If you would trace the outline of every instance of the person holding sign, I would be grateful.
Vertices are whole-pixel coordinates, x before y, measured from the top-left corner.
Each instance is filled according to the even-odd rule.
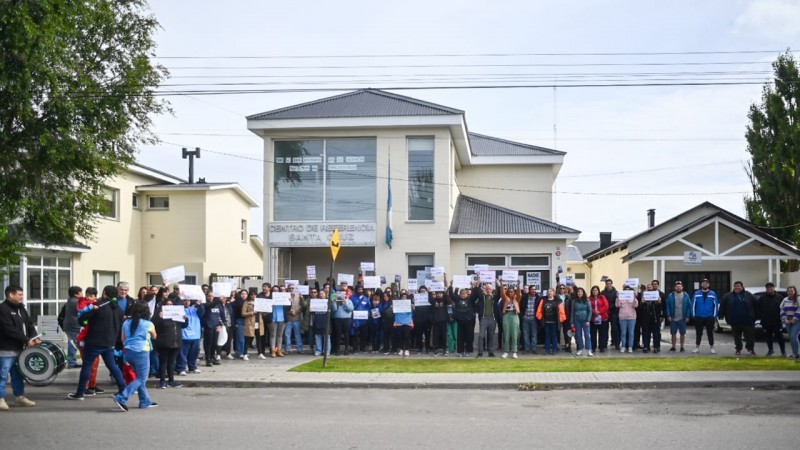
[[[170,318],[166,318],[164,312],[164,306],[173,306],[173,301],[177,301],[180,299],[172,293],[168,298],[156,307],[152,321],[155,326],[156,333],[158,337],[156,344],[159,356],[160,380],[159,389],[165,389],[169,384],[169,387],[178,388],[183,386],[174,380],[176,360],[182,344],[182,329],[188,326],[188,318],[182,321],[176,321]]]
[[[547,297],[540,302],[537,312],[537,319],[544,324],[545,332],[545,354],[554,355],[558,355],[558,324],[566,321],[566,316],[563,303],[555,295],[555,289],[549,288],[547,292]]]
[[[294,337],[297,353],[300,354],[303,352],[303,343],[301,334],[302,322],[302,296],[298,291],[297,285],[291,283],[288,287],[291,303],[287,311],[287,320],[284,335],[285,354],[291,353],[292,335]]]
[[[433,347],[434,351],[433,356],[438,356],[437,350],[440,351],[441,356],[445,356],[447,347],[447,329],[449,316],[448,313],[448,307],[450,303],[449,298],[445,297],[444,292],[435,292],[433,300],[432,312],[433,326]],[[445,284],[447,282],[445,273]]]
[[[335,309],[336,305],[333,301],[327,298],[327,292],[321,289],[317,294],[316,298],[312,298],[310,306],[312,318],[311,323],[315,340],[314,353],[315,356],[322,356],[326,338],[330,328],[329,324],[330,320],[330,312]],[[331,351],[331,340],[328,338],[327,347],[325,350],[326,355],[330,355]],[[319,306],[320,303],[326,305],[323,311]]]
[[[383,340],[383,348],[380,350],[382,354],[386,355],[398,351],[398,343],[396,337],[394,326],[394,315],[392,307],[392,297],[388,291],[383,291],[381,301],[378,307],[382,322]],[[401,294],[401,298],[407,298],[407,294],[403,291]]]
[[[620,337],[621,347],[620,352],[625,353],[627,348],[628,353],[633,353],[634,332],[637,316],[637,311],[639,303],[634,291],[630,287],[625,286],[622,292],[615,292],[616,300],[615,302],[618,309],[620,328]],[[592,293],[597,287],[592,287]]]
[[[349,356],[350,348],[350,330],[352,323],[352,314],[354,307],[351,299],[346,296],[347,290],[347,283],[342,283],[344,290],[335,292],[334,324],[334,335],[332,340],[334,341],[332,354],[337,355],[340,353],[342,345],[344,346],[344,354]]]
[[[356,293],[352,295],[350,299],[353,305],[354,317],[352,321],[352,331],[353,341],[352,346],[353,354],[358,354],[366,351],[366,346],[369,340],[369,324],[368,315],[371,308],[371,303],[362,286],[358,285],[356,289]]]
[[[217,343],[220,331],[224,325],[224,318],[225,310],[219,298],[215,297],[210,290],[207,294],[207,300],[202,320],[203,330],[203,337],[204,355],[206,363],[206,367],[210,367],[215,364],[220,364],[215,358],[217,352]]]
[[[472,290],[462,289],[455,293],[451,282],[448,288],[448,295],[454,304],[453,309],[453,315],[457,325],[457,339],[456,352],[462,357],[466,357],[473,352],[476,305],[478,297],[482,295],[481,290],[477,283],[473,283]]]
[[[600,292],[599,287],[594,286],[591,290],[589,301],[592,308],[592,316],[591,329],[592,337],[591,341],[592,345],[592,350],[596,351],[598,347],[601,353],[605,353],[608,343],[609,319],[609,303],[605,296]]]
[[[272,320],[269,325],[270,333],[271,357],[284,357],[285,355],[282,345],[286,324],[286,306],[283,304],[278,304],[279,299],[283,299],[289,295],[274,287],[272,292],[273,306]]]
[[[652,349],[654,353],[660,353],[660,329],[661,317],[663,310],[663,300],[660,291],[657,290],[655,285],[651,283],[647,286],[647,290],[643,293],[642,312],[642,334],[643,352],[648,353],[651,349],[651,337],[652,339]]]
[[[394,327],[398,330],[399,338],[399,343],[400,349],[397,355],[405,357],[410,355],[409,348],[411,344],[411,332],[414,326],[413,317],[413,311],[414,307],[412,302],[411,307],[411,311],[405,312],[394,311]]]
[[[187,298],[183,298],[183,303],[188,322],[188,326],[182,330],[182,346],[180,350],[176,364],[176,370],[181,376],[185,376],[187,368],[190,373],[197,374],[201,373],[197,366],[197,360],[199,355],[200,345],[200,339],[202,335],[201,318],[204,313],[204,305],[200,304]]]
[[[418,353],[429,353],[432,348],[431,336],[432,326],[432,313],[431,300],[433,296],[425,286],[419,287],[419,292],[415,297],[413,317],[414,326],[413,329],[413,346]],[[423,300],[416,302],[417,295]]]
[[[680,331],[680,353],[685,351],[684,345],[686,332],[686,326],[691,315],[691,301],[688,294],[684,291],[682,282],[679,280],[674,283],[674,289],[667,298],[666,305],[666,311],[667,319],[670,323],[671,343],[670,352],[676,352],[676,334]]]
[[[242,316],[244,319],[244,324],[243,329],[245,342],[244,343],[244,355],[247,356],[247,353],[257,335],[264,335],[264,324],[260,314],[255,311],[255,292],[248,292],[247,297],[242,308]],[[259,347],[258,352],[258,359],[267,359]]]
[[[497,323],[495,316],[495,306],[499,298],[499,291],[496,298],[491,283],[486,283],[483,287],[483,291],[477,299],[475,308],[478,314],[479,324],[478,350],[477,357],[482,357],[484,350],[488,350],[488,356],[495,357],[494,351],[497,345],[496,333]]]
[[[501,358],[507,358],[509,352],[512,352],[512,358],[517,359],[518,340],[519,332],[519,321],[520,301],[522,296],[520,288],[518,284],[516,291],[507,290],[506,286],[502,285],[500,292],[502,300],[504,352]],[[507,295],[510,291],[511,295]]]
[[[382,346],[383,339],[382,320],[379,309],[382,296],[380,293],[376,293],[371,296],[371,308],[369,312],[368,329],[369,327],[369,339],[371,343],[371,349],[372,353],[378,353]]]

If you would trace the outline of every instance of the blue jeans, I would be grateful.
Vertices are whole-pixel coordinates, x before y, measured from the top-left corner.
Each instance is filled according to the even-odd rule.
[[[13,394],[18,397],[24,395],[24,381],[15,364],[19,357],[0,357],[0,398],[5,397],[5,386],[10,372],[11,377]]]
[[[77,345],[77,338],[78,332],[67,332],[68,341],[67,346],[67,360],[68,366],[72,367],[77,364],[76,357],[77,352],[78,354]]]
[[[591,325],[584,322],[575,324],[576,329],[575,334],[576,346],[578,350],[582,350],[586,349],[591,350],[592,348],[591,331]]]
[[[522,326],[523,332],[523,348],[527,351],[531,350],[535,350],[538,344],[538,327],[537,320],[535,319],[528,320],[523,318]]]
[[[315,339],[315,343],[314,352],[316,356],[322,355],[322,351],[324,343],[325,334],[324,333],[318,333],[314,334]],[[331,346],[331,342],[329,338],[326,354],[330,356]]]
[[[558,323],[545,323],[545,351],[547,352],[551,351],[554,353],[558,353]]]
[[[136,379],[126,386],[120,393],[114,394],[114,398],[121,404],[126,405],[128,400],[134,392],[138,392],[139,404],[139,408],[147,408],[152,402],[146,387],[146,383],[149,372],[149,362],[150,356],[148,351],[137,352],[126,349],[126,360],[132,367],[136,375]]]
[[[788,327],[788,334],[792,350],[793,355],[798,355],[798,348],[800,345],[800,321]]]
[[[81,397],[84,395],[87,383],[90,377],[93,365],[97,357],[102,357],[104,364],[108,369],[112,377],[116,382],[120,392],[124,390],[126,386],[123,376],[114,358],[114,347],[98,347],[86,344],[84,348],[84,359],[80,373],[79,380],[76,392],[76,396]]]
[[[245,354],[245,350],[244,323],[244,319],[236,319],[235,336],[235,350],[236,354],[240,357]]]
[[[634,343],[634,332],[636,320],[634,319],[630,319],[626,320],[619,320],[620,325],[621,337],[620,336],[621,347],[628,348],[632,348]]]
[[[285,352],[288,353],[291,348],[291,337],[293,333],[295,337],[295,341],[297,348],[298,353],[303,351],[303,344],[301,336],[301,321],[291,321],[286,323],[284,334],[284,340]]]
[[[197,363],[200,347],[200,339],[184,339],[176,362],[176,371],[181,372],[186,370],[188,364],[188,369],[192,371],[197,369]]]
[[[150,366],[149,364],[150,370],[150,374],[155,375],[160,374],[159,370],[160,368],[158,352],[154,349],[149,352]]]

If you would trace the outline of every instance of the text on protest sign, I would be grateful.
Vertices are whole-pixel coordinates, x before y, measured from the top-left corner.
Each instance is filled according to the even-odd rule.
[[[273,311],[273,299],[259,298],[255,298],[254,308],[255,312],[272,313]]]
[[[329,303],[328,299],[310,299],[310,311],[314,313],[323,313],[328,311],[328,307]]]
[[[430,306],[429,297],[427,293],[424,293],[420,294],[415,294],[414,297],[414,302],[415,306]]]
[[[286,292],[273,292],[272,295],[275,306],[291,306],[291,302],[290,293]]]
[[[393,313],[408,313],[412,312],[411,304],[411,300],[393,300]]]
[[[185,267],[183,265],[161,270],[162,281],[168,285],[181,282],[185,280]]]

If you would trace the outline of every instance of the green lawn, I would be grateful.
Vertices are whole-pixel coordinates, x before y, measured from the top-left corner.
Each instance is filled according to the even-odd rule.
[[[593,372],[644,371],[717,371],[740,370],[800,370],[800,365],[786,358],[746,357],[686,357],[651,358],[560,358],[510,359],[462,359],[458,358],[438,359],[362,358],[329,358],[327,368],[322,368],[322,357],[290,370],[299,372],[395,373],[497,373],[520,372]]]

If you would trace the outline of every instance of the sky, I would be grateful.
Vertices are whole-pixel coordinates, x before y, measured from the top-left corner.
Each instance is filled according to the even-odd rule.
[[[611,231],[615,240],[631,236],[647,227],[647,209],[655,209],[657,224],[707,200],[744,217],[743,198],[752,189],[744,168],[748,158],[744,137],[749,106],[760,101],[763,83],[771,79],[771,64],[781,52],[800,44],[800,2],[788,0],[741,0],[648,2],[634,1],[519,1],[467,2],[450,0],[389,2],[360,1],[296,2],[173,0],[151,2],[151,8],[161,27],[156,36],[156,60],[171,72],[159,90],[170,102],[172,114],[155,117],[153,130],[162,142],[140,149],[140,163],[188,178],[188,161],[181,159],[181,147],[200,147],[204,152],[195,165],[195,175],[211,182],[237,182],[261,204],[263,141],[247,130],[245,116],[345,92],[296,92],[301,89],[426,87],[392,92],[464,110],[470,131],[567,152],[555,186],[554,221],[582,231],[580,240],[597,240],[599,232]],[[253,209],[251,231],[263,236],[263,211]],[[695,82],[735,84],[688,85]],[[621,86],[648,83],[664,86]]]

